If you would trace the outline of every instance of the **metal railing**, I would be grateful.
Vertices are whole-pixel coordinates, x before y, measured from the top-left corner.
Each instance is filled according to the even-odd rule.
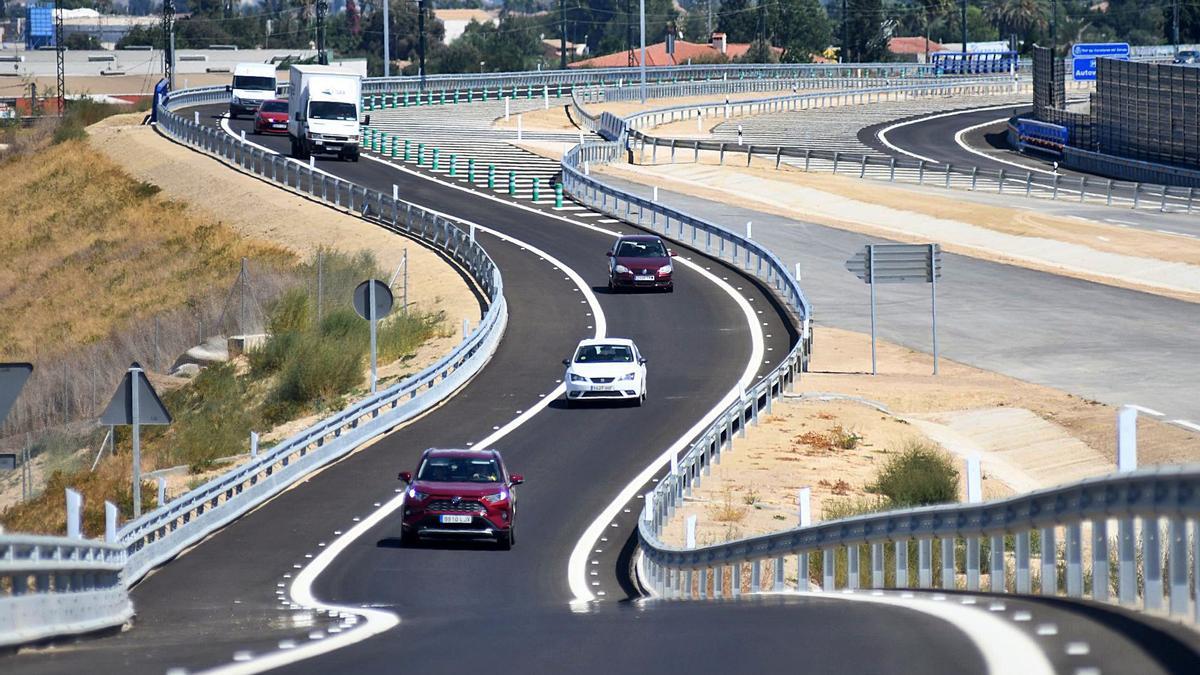
[[[747,167],[755,159],[772,164],[777,169],[783,164],[812,171],[954,189],[1099,204],[1191,214],[1196,205],[1196,188],[1088,177],[1068,178],[1054,172],[1030,170],[985,169],[976,165],[943,163],[911,158],[827,150],[798,146],[783,146],[710,140],[658,137],[641,130],[657,125],[705,117],[730,118],[740,116],[815,109],[919,97],[1003,92],[1012,83],[975,81],[971,83],[955,83],[893,87],[737,101],[670,106],[646,111],[625,117],[629,137],[640,163],[658,163],[660,147],[666,150],[666,161],[700,162],[703,153],[715,154],[716,162],[743,161]],[[580,118],[587,118],[577,97],[573,102]]]
[[[122,624],[133,616],[133,607],[120,577],[127,558],[124,546],[66,538],[15,534],[0,535],[0,646],[11,646],[64,634],[86,633]]]
[[[663,543],[663,528],[686,495],[690,495],[742,427],[711,428],[647,497],[639,522],[639,539],[645,559],[643,582],[666,598],[737,597],[742,591],[743,567],[748,567],[751,592],[792,589],[832,591],[844,588],[913,588],[1055,595],[1109,602],[1200,621],[1200,571],[1194,563],[1200,551],[1200,465],[1162,467],[1117,474],[985,503],[939,505],[856,516],[700,548],[687,549]],[[789,586],[784,571],[794,562],[796,584]]]
[[[228,101],[228,93],[219,87],[175,92],[157,112],[159,129],[175,140],[212,155],[244,171],[367,218],[391,230],[421,239],[465,270],[489,300],[487,311],[478,326],[450,353],[422,371],[327,418],[298,433],[242,465],[122,526],[108,544],[67,538],[8,535],[0,538],[7,557],[0,561],[0,579],[9,578],[7,594],[0,594],[0,644],[9,644],[121,625],[133,614],[126,590],[158,565],[274,496],[308,473],[343,456],[366,441],[433,407],[471,379],[495,353],[508,319],[500,271],[472,235],[445,218],[414,205],[328,175],[311,167],[257,148],[214,127],[199,124],[198,115],[180,114],[182,108]],[[60,567],[54,555],[40,552],[53,549],[90,552],[79,573],[87,576],[86,594],[70,583],[47,582]],[[70,553],[73,559],[83,560],[83,553]],[[28,541],[38,545],[27,555]]]

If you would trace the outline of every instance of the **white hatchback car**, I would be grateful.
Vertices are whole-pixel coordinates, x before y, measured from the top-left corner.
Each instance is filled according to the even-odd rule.
[[[632,401],[636,405],[641,405],[646,396],[646,360],[631,340],[621,338],[583,339],[577,347],[572,358],[564,359],[563,363],[567,368],[564,378],[567,406],[577,401],[599,399]]]

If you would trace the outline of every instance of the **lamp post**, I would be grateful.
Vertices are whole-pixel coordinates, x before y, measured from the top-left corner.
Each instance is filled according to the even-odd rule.
[[[383,71],[384,77],[390,77],[390,23],[389,10],[390,0],[383,0]]]

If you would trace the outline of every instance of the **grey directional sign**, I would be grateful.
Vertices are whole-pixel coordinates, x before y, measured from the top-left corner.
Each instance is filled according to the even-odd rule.
[[[939,244],[874,244],[866,246],[845,263],[845,268],[866,283],[932,283],[935,277],[941,277],[941,253]]]
[[[845,262],[845,268],[870,286],[870,298],[872,374],[877,374],[876,347],[876,316],[875,285],[883,283],[931,283],[932,344],[933,348],[933,373],[938,374],[937,310],[936,299],[937,280],[941,277],[942,257],[940,247],[937,243],[921,244],[887,244],[869,244]]]
[[[393,304],[393,294],[385,282],[376,279],[372,279],[360,283],[355,289],[353,295],[353,304],[356,311],[361,317],[368,320],[385,318],[391,311]],[[374,295],[375,311],[373,318],[369,312],[370,304],[370,288],[373,284],[375,291]]]
[[[131,425],[135,423],[134,414],[134,387],[136,382],[137,392],[137,424],[142,425],[166,425],[172,423],[172,418],[148,380],[140,365],[135,362],[130,367],[101,418],[102,423],[108,425]]]
[[[3,423],[33,370],[32,364],[26,363],[0,363],[0,423]]]

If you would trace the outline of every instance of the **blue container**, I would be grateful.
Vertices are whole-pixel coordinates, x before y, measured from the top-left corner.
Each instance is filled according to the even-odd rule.
[[[26,32],[25,43],[26,49],[36,49],[49,46],[55,46],[55,37],[53,6],[40,4],[27,6],[26,10]]]

